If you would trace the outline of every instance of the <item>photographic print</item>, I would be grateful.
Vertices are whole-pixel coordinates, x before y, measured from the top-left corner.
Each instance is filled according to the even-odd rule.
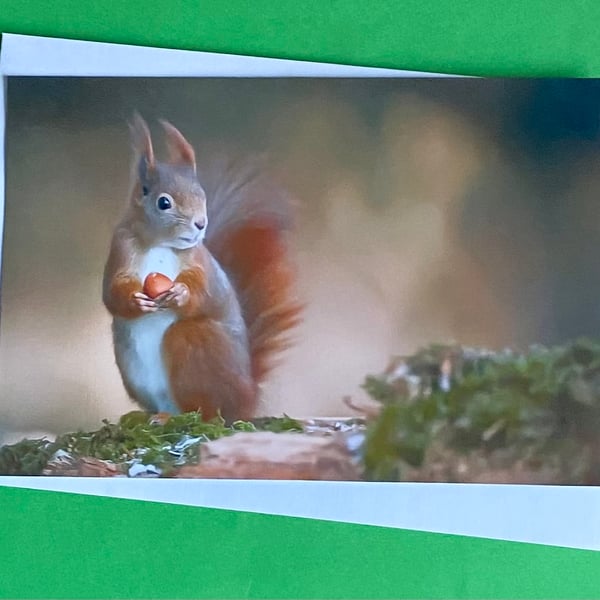
[[[0,467],[1,474],[42,475],[516,483],[597,484],[600,478],[596,442],[600,416],[600,268],[594,255],[600,236],[599,86],[596,80],[261,78],[169,78],[9,77],[7,89],[5,164],[6,180],[0,324]]]

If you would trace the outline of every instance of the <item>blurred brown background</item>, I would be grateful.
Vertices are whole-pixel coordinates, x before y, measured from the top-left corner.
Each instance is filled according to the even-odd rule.
[[[299,227],[294,243],[301,276],[300,291],[309,306],[297,343],[264,391],[263,413],[302,415],[347,415],[343,395],[361,396],[359,386],[367,373],[382,371],[391,353],[411,352],[432,341],[453,341],[497,347],[559,342],[577,335],[595,336],[600,330],[600,148],[599,141],[600,91],[597,81],[403,80],[100,79],[10,78],[8,89],[6,160],[7,185],[0,324],[0,442],[38,431],[51,433],[98,426],[102,418],[115,418],[133,407],[122,387],[112,356],[109,317],[101,303],[99,284],[112,230],[120,216],[128,189],[130,151],[126,121],[136,108],[154,125],[156,118],[169,118],[198,149],[217,140],[251,152],[266,151],[300,205]]]

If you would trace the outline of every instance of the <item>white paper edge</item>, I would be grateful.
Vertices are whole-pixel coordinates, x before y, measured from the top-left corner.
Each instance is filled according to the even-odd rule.
[[[139,480],[125,479],[0,477],[0,485],[70,492],[310,518],[570,547],[600,550],[600,488],[502,485],[400,483],[396,484],[365,483],[201,480]],[[14,75],[96,76],[265,77],[434,77],[443,75],[197,52],[181,51],[5,34],[0,55],[0,75],[4,78],[0,90],[0,265],[5,181],[4,163],[5,105],[6,76]]]
[[[600,487],[564,486],[480,484],[281,481],[174,479],[82,478],[56,477],[6,477],[0,477],[0,486],[68,492],[199,507],[207,507],[378,526],[592,550],[600,550]]]
[[[0,58],[0,73],[5,75],[50,76],[89,76],[202,77],[366,77],[389,78],[416,77],[448,77],[448,75],[402,70],[353,66],[301,61],[160,48],[21,35],[17,34],[3,34]]]

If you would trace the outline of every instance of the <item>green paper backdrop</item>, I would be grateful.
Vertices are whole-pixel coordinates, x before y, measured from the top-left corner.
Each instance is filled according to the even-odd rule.
[[[331,599],[386,598],[482,598],[598,598],[600,553],[597,552],[304,519],[49,492],[0,488],[0,534],[1,560],[0,597],[8,598],[313,598]]]
[[[0,30],[7,32],[158,46],[387,67],[491,76],[596,76],[600,74],[600,39],[597,28],[600,17],[600,3],[595,0],[400,0],[357,1],[323,0],[286,1],[260,0],[96,0],[1,0],[0,5]]]

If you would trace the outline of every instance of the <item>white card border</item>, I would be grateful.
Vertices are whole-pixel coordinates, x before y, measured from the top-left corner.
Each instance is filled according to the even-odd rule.
[[[2,33],[2,45],[0,53],[0,73],[6,76],[85,76],[108,77],[374,77],[380,78],[419,77],[450,77],[450,75],[412,71],[302,61],[150,47],[32,36]]]
[[[189,506],[204,507],[404,529],[600,551],[600,487],[488,484],[416,483],[243,480],[90,478],[56,477],[4,477],[0,478],[0,486],[65,492]]]

